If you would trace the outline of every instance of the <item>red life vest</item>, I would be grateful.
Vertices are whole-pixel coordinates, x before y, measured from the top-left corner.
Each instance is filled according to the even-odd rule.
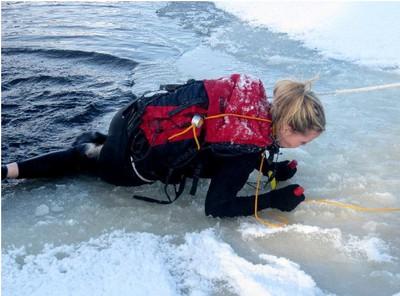
[[[261,151],[272,144],[271,133],[272,135],[270,107],[262,82],[258,79],[246,75],[234,74],[232,76],[211,80],[195,81],[179,87],[176,90],[142,99],[146,101],[141,117],[140,128],[143,132],[150,147],[157,147],[170,144],[184,143],[185,149],[191,149],[196,148],[193,131],[190,131],[177,135],[192,125],[192,117],[199,115],[204,118],[204,124],[194,130],[202,148],[207,147],[217,150],[227,152],[231,151],[235,153]],[[208,117],[222,114],[227,115],[217,118],[208,118]],[[234,115],[246,116],[246,118],[238,117]]]
[[[271,133],[271,125],[270,105],[267,99],[263,85],[261,80],[245,75],[234,74],[229,77],[212,80],[203,80],[209,100],[209,106],[207,112],[207,116],[222,114],[234,114],[243,115],[256,118],[270,120],[270,122],[260,121],[253,119],[248,119],[232,116],[226,116],[222,118],[214,119],[205,122],[205,143],[221,143],[245,145],[253,145],[263,149],[272,144]]]

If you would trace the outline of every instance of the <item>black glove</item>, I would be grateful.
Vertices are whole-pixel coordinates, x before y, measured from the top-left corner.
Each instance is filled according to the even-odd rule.
[[[275,169],[275,177],[277,181],[284,181],[289,179],[293,177],[297,171],[297,163],[296,159],[291,161],[287,160],[285,161],[279,162],[275,162],[271,165],[273,165],[273,169]]]
[[[293,184],[283,188],[271,191],[265,194],[265,198],[269,199],[269,207],[274,208],[284,211],[291,211],[297,207],[301,202],[305,200],[304,191],[302,187],[297,184]]]

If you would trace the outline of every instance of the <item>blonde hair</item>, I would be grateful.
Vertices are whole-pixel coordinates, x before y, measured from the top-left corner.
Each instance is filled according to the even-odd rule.
[[[287,124],[296,132],[304,134],[309,131],[324,132],[326,123],[324,110],[320,101],[317,97],[311,90],[311,84],[312,80],[303,82],[291,80],[281,80],[276,83],[273,94],[274,94],[271,111],[275,130],[277,131],[281,130],[284,125]]]

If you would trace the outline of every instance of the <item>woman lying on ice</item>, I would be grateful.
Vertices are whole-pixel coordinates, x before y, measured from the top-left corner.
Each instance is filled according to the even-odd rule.
[[[229,217],[254,214],[255,196],[237,196],[254,169],[259,169],[264,155],[268,156],[261,172],[272,180],[283,181],[292,177],[296,172],[296,163],[287,161],[273,162],[280,148],[295,148],[310,142],[325,130],[325,116],[321,103],[309,88],[310,84],[287,80],[279,81],[275,86],[272,106],[268,102],[261,80],[244,75],[234,74],[224,78],[198,81],[192,80],[183,85],[167,85],[164,90],[142,96],[117,112],[112,121],[107,136],[97,132],[83,134],[77,138],[71,148],[2,166],[2,178],[29,178],[52,177],[84,173],[93,174],[112,184],[123,186],[137,186],[161,181],[165,184],[168,201],[162,201],[151,197],[135,196],[140,199],[162,203],[170,203],[182,193],[187,177],[192,178],[190,194],[195,194],[198,178],[211,178],[205,202],[205,214],[217,217]],[[306,198],[301,192],[299,197],[297,183],[259,195],[257,209],[274,208],[284,211],[291,211]],[[174,188],[173,196],[169,193],[168,186]]]

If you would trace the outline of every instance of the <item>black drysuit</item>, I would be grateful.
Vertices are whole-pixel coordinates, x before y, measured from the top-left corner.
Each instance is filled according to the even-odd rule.
[[[79,138],[72,148],[47,154],[20,162],[18,162],[19,170],[19,178],[51,177],[74,174],[82,172],[98,175],[104,180],[115,185],[130,186],[148,184],[138,177],[132,167],[130,156],[130,145],[126,129],[128,118],[125,117],[127,106],[115,115],[110,125],[108,136],[97,133],[93,133],[85,140],[85,136]],[[205,149],[193,161],[175,171],[169,179],[170,183],[178,183],[181,176],[193,177],[195,168],[200,164],[201,169],[199,173],[199,178],[210,178],[211,180],[205,203],[205,214],[220,217],[229,217],[245,215],[250,215],[254,213],[254,196],[236,196],[245,184],[251,172],[260,166],[261,153],[253,153],[231,156],[222,156]],[[150,154],[143,160],[136,163],[137,170],[145,179],[165,181],[168,174],[168,169],[159,164],[165,156],[159,151]],[[91,159],[85,155],[85,141],[104,145],[98,159]],[[271,208],[271,200],[261,193],[259,200],[258,209]]]

